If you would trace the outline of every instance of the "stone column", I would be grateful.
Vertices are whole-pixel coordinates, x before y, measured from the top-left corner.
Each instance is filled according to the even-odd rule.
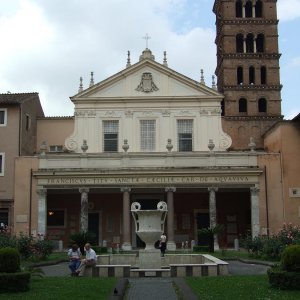
[[[210,227],[215,227],[217,224],[217,218],[216,199],[216,193],[218,190],[218,188],[216,187],[210,187],[208,188],[209,194],[209,209],[210,223]],[[218,239],[217,235],[214,235],[214,246],[215,250],[218,250],[219,248]]]
[[[254,48],[253,47],[254,53],[257,53],[257,39],[255,36],[253,42],[254,44],[253,46]]]
[[[256,6],[253,2],[252,9],[252,17],[255,18],[256,16],[256,9],[255,11]]]
[[[174,192],[176,192],[176,188],[174,187],[167,187],[166,189],[165,187],[165,192],[167,192],[167,204],[168,208],[167,219],[167,249],[170,250],[176,250],[176,246],[174,236]]]
[[[260,233],[259,210],[259,190],[260,190],[258,185],[257,185],[253,187],[250,187],[251,197],[251,224],[252,238],[253,238],[259,235]]]
[[[246,39],[244,36],[243,41],[243,53],[246,53],[247,51]]]
[[[81,194],[81,204],[80,223],[80,231],[83,232],[87,232],[88,230],[88,197],[89,189],[87,188],[80,188],[79,191]]]
[[[245,2],[244,4],[243,2],[242,11],[242,17],[245,18],[246,16]]]
[[[130,235],[130,193],[131,189],[127,187],[124,187],[120,189],[123,194],[123,238],[122,249],[125,250],[132,250],[132,247]]]
[[[47,214],[47,198],[46,200],[47,193],[47,189],[42,188],[38,188],[37,190],[38,198],[38,234],[42,235],[41,238],[43,238],[46,234]]]

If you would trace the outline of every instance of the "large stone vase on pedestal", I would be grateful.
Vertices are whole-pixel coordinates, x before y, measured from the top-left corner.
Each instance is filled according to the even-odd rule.
[[[146,246],[145,249],[139,251],[139,268],[144,269],[161,269],[161,264],[160,251],[155,248],[154,244],[159,240],[161,236],[164,231],[164,225],[167,213],[167,204],[164,202],[159,202],[157,205],[157,210],[141,210],[141,206],[139,202],[134,202],[131,206],[131,210],[135,223],[136,234],[140,237],[141,240],[145,242]]]

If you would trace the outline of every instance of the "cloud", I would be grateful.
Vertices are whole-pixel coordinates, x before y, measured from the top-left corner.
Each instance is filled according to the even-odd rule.
[[[278,16],[281,21],[291,21],[295,19],[300,17],[300,0],[279,0],[278,3]]]
[[[2,55],[0,74],[2,92],[10,91],[15,92],[35,91],[39,92],[43,107],[46,115],[68,115],[73,114],[73,105],[68,98],[77,93],[80,75],[84,77],[84,86],[88,87],[90,71],[94,71],[96,83],[125,68],[127,56],[127,50],[131,50],[132,63],[137,62],[140,54],[145,47],[145,42],[142,38],[147,31],[151,38],[149,45],[158,62],[162,62],[164,49],[168,54],[168,62],[170,67],[194,79],[199,80],[201,67],[206,70],[207,84],[210,85],[209,75],[213,74],[216,63],[216,52],[214,44],[215,31],[208,28],[194,27],[179,33],[174,29],[171,17],[186,4],[188,0],[132,0],[128,1],[118,0],[95,0],[73,1],[71,6],[69,1],[53,0],[49,1],[39,0],[20,0],[17,6],[0,18],[0,33],[5,35],[8,41],[1,53]]]

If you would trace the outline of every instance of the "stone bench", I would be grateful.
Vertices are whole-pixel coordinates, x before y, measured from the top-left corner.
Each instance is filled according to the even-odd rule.
[[[211,276],[215,276],[219,275],[218,272],[218,265],[216,264],[184,264],[186,265],[178,264],[172,264],[171,263],[170,268],[171,277],[189,277],[194,276],[192,277]]]
[[[170,277],[170,270],[169,268],[167,269],[131,269],[130,272],[130,277]]]
[[[95,265],[97,266],[90,268],[92,269],[91,274],[92,277],[118,277],[116,278],[125,277],[130,277],[130,273],[131,265],[104,265],[100,264],[102,265]]]

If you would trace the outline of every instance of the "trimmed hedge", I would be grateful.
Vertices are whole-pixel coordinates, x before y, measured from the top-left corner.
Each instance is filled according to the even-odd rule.
[[[290,245],[292,246],[288,246],[283,252],[281,258],[281,262],[283,269],[292,272],[300,272],[300,245]]]
[[[22,292],[27,291],[29,290],[30,278],[30,272],[20,272],[18,273],[0,273],[0,293],[15,292]]]
[[[209,247],[207,246],[194,246],[193,249],[194,252],[209,252]]]
[[[6,248],[4,248],[0,249],[0,272],[7,273],[12,273],[19,272],[20,270],[20,256],[19,252],[16,249],[8,247]]]
[[[98,254],[103,254],[108,253],[108,251],[107,247],[93,246],[90,247]]]
[[[272,287],[282,289],[296,290],[300,290],[300,273],[298,272],[290,272],[283,270],[282,270],[274,268],[268,270],[267,275],[268,273],[269,282]]]

